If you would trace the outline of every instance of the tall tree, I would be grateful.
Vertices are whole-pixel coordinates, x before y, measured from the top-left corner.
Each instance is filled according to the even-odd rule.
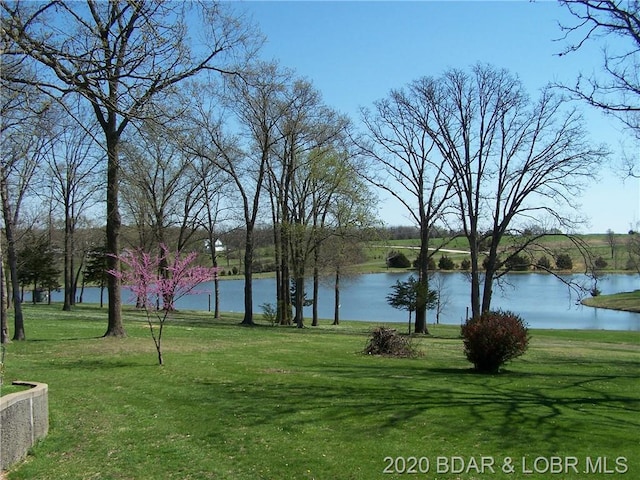
[[[52,206],[58,205],[62,208],[64,219],[64,293],[63,310],[68,311],[75,302],[75,287],[74,274],[75,270],[76,238],[75,233],[83,213],[97,202],[97,194],[102,187],[97,177],[103,173],[99,170],[103,166],[102,155],[97,154],[91,135],[85,129],[69,118],[62,117],[52,133],[52,141],[53,145],[46,159],[48,165],[47,174],[50,184]]]
[[[191,122],[195,131],[190,141],[186,142],[196,156],[207,159],[219,168],[234,186],[235,193],[239,196],[239,202],[245,235],[244,242],[244,296],[245,312],[242,324],[253,325],[253,261],[255,245],[255,230],[261,210],[261,202],[266,182],[272,183],[271,169],[273,150],[283,136],[277,126],[287,112],[289,103],[285,94],[291,73],[276,63],[257,62],[242,78],[234,77],[228,78],[226,95],[223,99],[226,109],[234,115],[235,130],[227,120],[226,124],[207,102],[201,101]],[[276,257],[279,249],[276,243]]]
[[[326,237],[323,229],[331,201],[343,183],[352,178],[348,173],[345,141],[348,119],[323,103],[320,93],[310,82],[296,79],[290,87],[287,112],[279,126],[282,137],[276,150],[277,168],[280,172],[280,182],[276,187],[282,216],[280,226],[283,233],[282,240],[288,250],[286,258],[288,265],[283,264],[283,270],[290,271],[297,292],[303,292],[307,265],[318,252],[319,245]],[[295,301],[295,324],[303,328],[303,317],[304,295],[297,295]],[[314,291],[317,292],[317,275],[315,275]],[[317,323],[317,310],[314,309],[314,323]],[[283,287],[286,279],[282,276]]]
[[[613,259],[614,263],[614,269],[617,269],[617,260],[616,255],[617,241],[616,236],[613,230],[609,229],[606,232],[606,239],[609,246],[611,255],[611,259]]]
[[[471,304],[474,317],[490,309],[494,283],[503,264],[498,255],[501,240],[528,222],[544,222],[551,218],[561,230],[571,230],[578,223],[570,216],[582,187],[592,178],[607,152],[601,147],[594,147],[588,141],[582,120],[576,109],[565,109],[566,102],[549,87],[543,89],[537,102],[531,101],[517,78],[506,71],[478,63],[469,72],[452,69],[439,78],[425,77],[414,82],[414,88],[421,93],[423,107],[429,114],[424,128],[435,144],[439,155],[446,160],[452,173],[457,209],[471,253]],[[508,254],[518,255],[538,237],[532,236]],[[480,259],[486,250],[488,258]]]
[[[432,115],[426,104],[419,83],[414,83],[403,89],[391,91],[388,97],[375,103],[373,112],[364,109],[361,116],[367,132],[357,141],[363,156],[369,160],[369,168],[362,171],[366,178],[375,186],[384,190],[402,204],[411,218],[419,228],[420,246],[418,257],[418,282],[424,283],[424,289],[428,290],[428,267],[430,258],[435,252],[429,253],[429,242],[432,230],[438,221],[443,222],[453,190],[453,184],[446,159],[438,154],[435,141],[429,135],[428,125]],[[428,333],[426,304],[419,303],[416,308],[415,333]]]
[[[29,79],[35,83],[35,77],[27,64],[6,54],[11,45],[11,40],[2,37],[2,66],[0,73],[1,84],[0,93],[1,97],[0,114],[2,121],[0,125],[0,149],[2,153],[0,160],[0,198],[2,202],[2,215],[4,223],[4,234],[7,241],[6,248],[6,257],[12,291],[10,297],[14,310],[14,340],[25,340],[25,333],[18,273],[17,254],[18,230],[21,208],[31,186],[32,180],[49,146],[49,142],[44,133],[50,129],[50,104],[39,93],[33,85],[16,82],[15,78]],[[9,341],[6,335],[2,340]]]
[[[78,96],[89,103],[103,132],[101,142],[107,152],[106,215],[107,246],[110,270],[119,271],[121,217],[119,205],[120,163],[120,142],[124,131],[131,122],[153,115],[152,102],[162,103],[162,95],[167,95],[178,83],[203,71],[236,72],[234,64],[245,47],[253,45],[254,34],[218,2],[159,2],[148,0],[131,1],[113,0],[106,2],[88,0],[84,3],[58,0],[41,3],[2,0],[2,36],[11,40],[13,48],[7,53],[18,58],[28,56],[50,73],[35,84],[54,97]],[[105,336],[125,336],[121,315],[120,278],[110,275],[108,287],[109,304],[108,325]],[[195,49],[190,43],[189,28],[202,33],[203,37]],[[16,81],[29,82],[26,77]]]
[[[346,163],[347,157],[334,150],[324,147],[312,151],[307,155],[298,154],[297,164],[291,184],[292,190],[290,194],[291,203],[289,207],[292,221],[289,226],[289,243],[296,291],[305,292],[306,268],[307,264],[313,268],[312,326],[318,326],[319,278],[321,246],[333,234],[328,221],[332,203],[336,200],[342,186],[352,178],[351,171]],[[295,308],[297,327],[303,327],[303,307],[304,297],[296,297]]]
[[[627,264],[627,269],[631,270],[635,270],[640,276],[640,235],[636,230],[631,230],[628,235],[627,244],[628,257]],[[637,225],[640,226],[640,223]]]
[[[317,326],[319,322],[318,308],[320,276],[325,270],[328,262],[334,268],[334,293],[339,297],[340,268],[361,257],[360,239],[355,231],[360,231],[364,236],[372,224],[373,212],[376,206],[375,197],[356,172],[362,165],[356,165],[357,158],[345,149],[346,135],[337,134],[331,143],[311,152],[310,165],[303,168],[297,173],[306,176],[310,185],[310,206],[311,217],[308,247],[310,251],[313,276],[312,325]],[[328,254],[324,246],[329,241],[337,250]],[[344,128],[348,124],[337,121],[333,127]],[[334,315],[334,322],[339,318]]]
[[[244,302],[245,310],[242,325],[253,325],[253,275],[252,268],[254,252],[254,231],[259,218],[261,198],[271,145],[270,131],[259,133],[255,154],[244,148],[239,137],[224,132],[223,124],[208,101],[200,99],[199,105],[194,109],[191,117],[193,130],[189,141],[184,143],[194,156],[212,163],[223,172],[234,185],[234,192],[239,198],[239,203],[244,225],[244,247]],[[240,87],[242,82],[238,82],[235,87]],[[239,109],[247,106],[238,104]]]
[[[220,281],[218,273],[219,246],[220,236],[224,231],[221,223],[225,220],[224,215],[232,208],[223,201],[228,194],[225,188],[226,178],[219,170],[213,162],[206,158],[196,157],[193,161],[194,183],[199,192],[197,196],[200,205],[197,209],[197,221],[198,227],[206,232],[206,241],[211,258],[212,266],[216,272],[213,279],[214,285],[214,318],[220,318]]]

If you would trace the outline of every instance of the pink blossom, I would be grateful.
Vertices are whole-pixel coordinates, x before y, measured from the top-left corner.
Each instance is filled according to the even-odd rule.
[[[178,251],[171,255],[165,244],[160,244],[160,254],[153,255],[140,249],[126,251],[118,257],[125,268],[118,271],[110,270],[108,273],[119,278],[126,287],[130,289],[136,300],[137,306],[145,310],[152,337],[156,346],[159,363],[163,365],[161,342],[163,328],[170,312],[174,310],[176,301],[186,295],[195,293],[195,289],[199,284],[212,280],[217,275],[218,269],[210,267],[192,266],[197,257],[197,252],[192,252],[182,256]],[[161,300],[163,305],[161,310],[157,306]],[[153,321],[154,316],[157,321],[157,326]]]

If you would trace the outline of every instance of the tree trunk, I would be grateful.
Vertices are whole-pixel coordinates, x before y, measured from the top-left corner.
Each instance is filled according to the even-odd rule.
[[[208,232],[208,239],[210,247],[211,258],[212,262],[212,267],[216,270],[214,276],[214,319],[220,319],[220,313],[219,302],[220,298],[219,293],[219,277],[217,269],[218,265],[218,258],[215,243],[217,239],[215,237],[212,228],[207,228]],[[209,210],[209,225],[213,225],[213,220],[211,219],[211,215]]]
[[[15,250],[15,242],[13,236],[13,228],[5,224],[5,230],[7,237],[7,249],[12,289],[12,294],[14,314],[14,331],[13,340],[24,340],[26,339],[24,327],[24,322],[17,270],[17,256]]]
[[[253,320],[253,307],[252,303],[253,299],[252,290],[252,275],[253,253],[253,225],[247,224],[246,236],[245,240],[244,271],[245,280],[244,285],[244,307],[245,311],[243,320],[240,324],[253,326],[255,324]]]
[[[467,233],[467,237],[470,250],[471,262],[471,302],[472,318],[479,317],[481,309],[480,296],[480,276],[479,253],[480,247],[477,233],[473,227],[471,233]]]
[[[7,315],[6,289],[5,286],[4,258],[4,254],[2,248],[2,242],[0,242],[0,345],[3,345],[9,342],[8,324]]]
[[[119,255],[120,251],[120,234],[121,220],[119,210],[118,194],[119,190],[119,163],[118,140],[115,125],[115,114],[109,114],[111,131],[106,131],[108,164],[107,169],[107,191],[106,206],[107,210],[106,227],[106,248],[107,254],[106,261],[108,270],[119,271],[120,267]],[[126,333],[122,324],[121,307],[121,281],[116,275],[108,275],[107,279],[108,301],[108,325],[104,337],[125,337]]]
[[[220,316],[220,280],[218,274],[216,270],[214,277],[214,318],[219,320]],[[215,266],[217,268],[217,261]]]
[[[25,340],[24,322],[21,303],[20,289],[17,272],[17,257],[15,244],[13,215],[10,208],[8,191],[8,187],[5,180],[6,173],[3,170],[0,180],[0,193],[2,201],[2,206],[5,225],[5,235],[7,242],[7,260],[9,265],[13,305],[14,311],[14,331],[13,340]]]
[[[420,251],[419,255],[420,261],[418,267],[418,281],[425,284],[428,292],[428,264],[429,258],[428,249],[429,231],[427,225],[426,226],[427,220],[423,215],[420,230]],[[415,333],[429,334],[427,326],[427,310],[426,305],[417,305],[415,317]]]
[[[340,267],[337,265],[336,270],[334,288],[335,295],[334,306],[334,318],[333,325],[339,325],[339,320],[340,298]]]
[[[81,286],[79,295],[77,295],[78,291],[78,284],[80,280],[80,276],[81,276],[85,258],[84,253],[81,259],[80,264],[75,272],[73,280],[72,289],[72,297],[73,301],[72,304],[74,305],[77,303],[82,303],[85,284],[84,283],[84,275],[83,280]],[[73,268],[75,269],[75,265]]]
[[[289,258],[288,254],[283,255],[282,277],[281,282],[283,315],[282,319],[283,325],[292,325],[293,321],[293,308],[290,288],[291,276],[289,265]]]
[[[287,320],[286,315],[286,310],[284,302],[283,281],[282,231],[281,233],[282,226],[278,223],[275,210],[275,206],[271,207],[274,211],[272,218],[273,219],[274,243],[274,256],[276,271],[276,320],[281,325],[286,325]]]
[[[319,324],[318,306],[319,284],[319,271],[317,266],[314,266],[313,285],[313,294],[312,317],[312,326],[318,326]]]
[[[280,325],[291,325],[293,317],[292,312],[292,307],[290,287],[291,276],[289,266],[289,251],[287,247],[288,240],[285,240],[281,231],[279,240],[280,244],[279,253],[280,251],[280,282],[278,286],[277,301],[278,303],[277,308],[279,309],[278,316]],[[282,226],[277,227],[281,230]]]
[[[70,279],[71,283],[70,288],[70,305],[73,306],[77,303],[76,302],[77,278],[75,274],[75,264],[76,266],[75,257],[76,248],[75,241],[75,226],[72,222],[70,236]],[[79,270],[81,269],[83,262],[84,258],[81,258]]]
[[[483,289],[483,293],[481,309],[482,313],[486,312],[490,310],[493,290],[493,283],[495,272],[492,270],[487,270],[485,273]]]
[[[501,239],[499,238],[492,238],[492,244],[490,248],[489,256],[487,261],[487,265],[485,270],[483,290],[481,309],[481,314],[490,310],[493,290],[493,283],[498,267],[498,259],[497,248]]]
[[[67,204],[66,209],[65,220],[64,249],[64,294],[63,311],[70,311],[73,300],[72,284],[73,282],[71,237],[71,219]]]
[[[298,328],[304,328],[304,295],[305,283],[303,275],[295,277],[296,294],[295,299],[295,322]]]
[[[218,258],[217,253],[215,250],[215,240],[212,246],[212,265],[215,269],[214,278],[214,319],[220,319],[220,282],[218,268]]]

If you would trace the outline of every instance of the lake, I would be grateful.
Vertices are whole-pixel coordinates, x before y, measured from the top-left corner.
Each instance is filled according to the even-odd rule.
[[[531,328],[566,329],[595,329],[640,331],[640,313],[624,312],[588,307],[576,303],[576,298],[562,282],[548,274],[529,273],[505,275],[506,283],[501,287],[495,287],[492,308],[510,310],[522,317]],[[408,312],[389,307],[386,297],[397,280],[406,280],[411,273],[380,273],[354,276],[342,279],[340,315],[340,320],[360,320],[386,322],[408,322]],[[441,291],[442,306],[439,322],[445,324],[462,324],[469,306],[470,284],[463,272],[446,273],[435,273],[430,286]],[[220,285],[220,307],[222,311],[243,312],[243,292],[244,282],[240,280],[221,280]],[[640,279],[639,275],[612,274],[598,281],[598,286],[603,294],[632,291],[640,288]],[[176,303],[179,309],[208,310],[213,301],[213,283],[202,284],[198,294],[184,297]],[[275,278],[254,279],[254,314],[261,315],[260,304],[275,303]],[[320,285],[319,315],[321,319],[333,319],[334,295],[332,282],[328,280]],[[86,288],[84,294],[84,303],[99,303],[99,288]],[[427,320],[428,324],[436,323],[436,312],[430,309]],[[574,275],[567,277],[575,281],[587,281],[585,275]],[[62,292],[54,292],[52,301],[63,301]],[[311,310],[309,306],[305,311],[305,318],[310,324]],[[123,291],[123,301],[131,301],[129,291]],[[307,285],[308,296],[311,297],[311,283]]]

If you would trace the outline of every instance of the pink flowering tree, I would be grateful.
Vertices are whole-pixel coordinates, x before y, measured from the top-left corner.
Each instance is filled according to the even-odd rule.
[[[141,249],[125,251],[119,258],[124,268],[119,271],[109,270],[110,274],[120,279],[136,299],[136,305],[145,311],[147,321],[157,352],[159,365],[163,365],[162,344],[162,336],[164,327],[171,314],[175,309],[175,302],[186,295],[194,293],[197,286],[202,283],[213,279],[217,273],[217,268],[197,266],[193,264],[197,256],[196,251],[182,256],[180,252],[171,254],[165,244],[160,244],[160,254],[152,254]]]

